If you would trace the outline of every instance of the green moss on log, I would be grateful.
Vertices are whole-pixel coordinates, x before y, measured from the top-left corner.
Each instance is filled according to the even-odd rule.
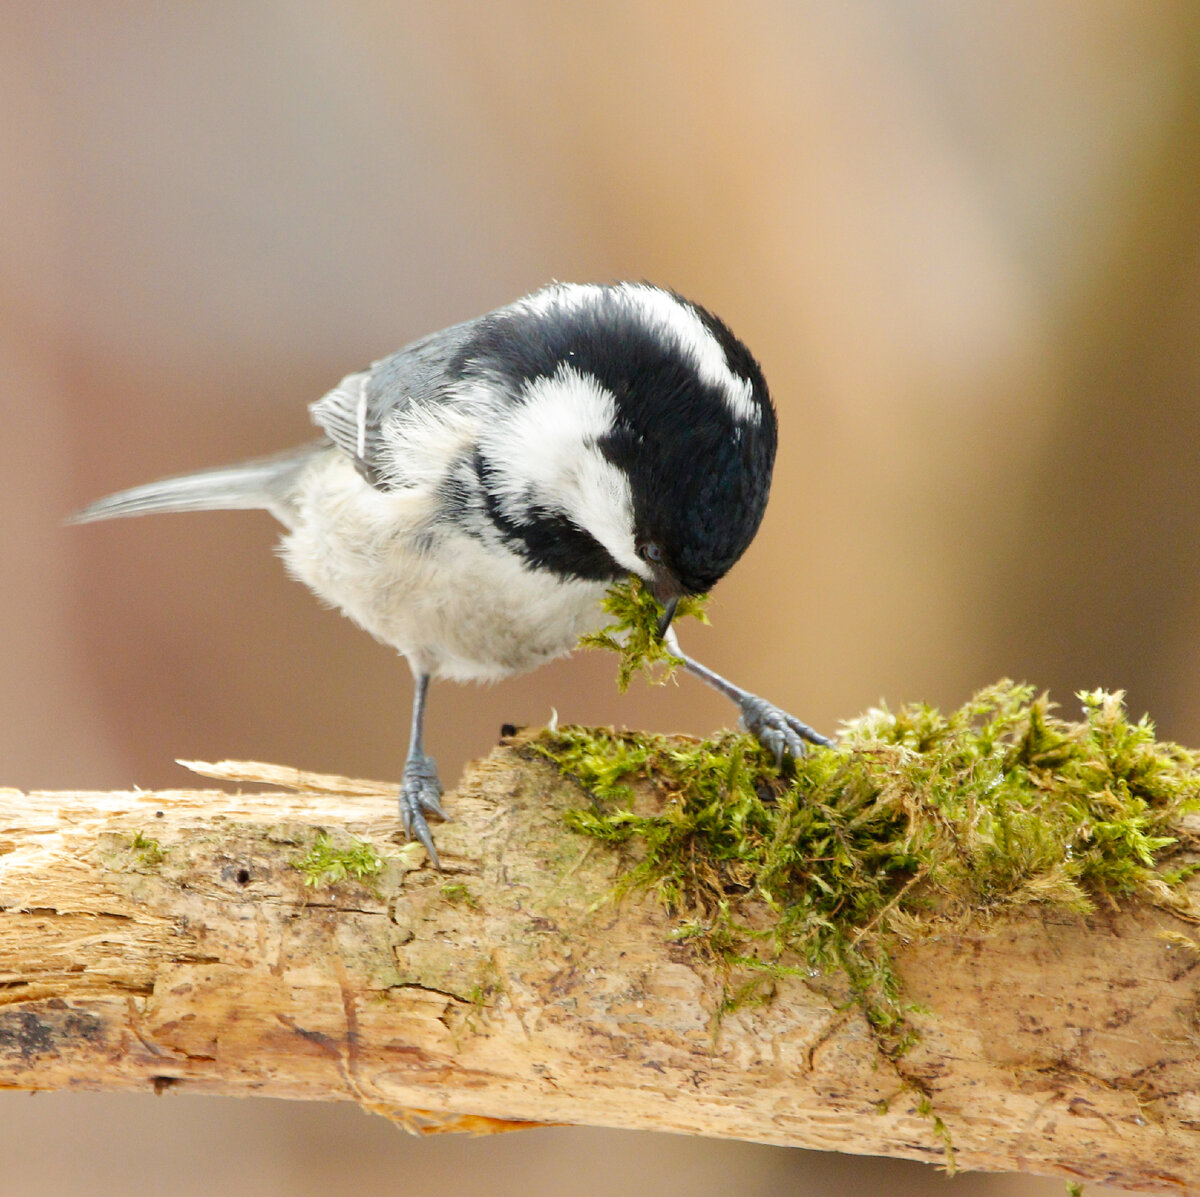
[[[1085,914],[1098,902],[1139,897],[1167,905],[1186,903],[1180,884],[1196,867],[1184,849],[1194,846],[1182,818],[1200,804],[1200,756],[1157,738],[1149,719],[1130,720],[1120,693],[1082,693],[1082,719],[1067,721],[1031,686],[1003,681],[948,715],[922,704],[872,711],[845,726],[838,743],[779,769],[753,738],[735,732],[704,741],[570,727],[544,733],[528,745],[581,783],[593,801],[568,812],[570,827],[627,852],[621,887],[653,891],[679,916],[676,934],[701,946],[731,970],[730,1005],[752,1000],[781,972],[841,969],[887,1050],[901,1053],[911,1038],[890,947],[951,921],[978,920],[1034,903]],[[632,780],[642,778],[659,797],[649,812],[632,802]]]

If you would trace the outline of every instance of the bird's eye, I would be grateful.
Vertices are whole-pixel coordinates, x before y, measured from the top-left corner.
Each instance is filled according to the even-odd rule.
[[[651,564],[661,564],[663,557],[661,548],[656,544],[652,542],[640,544],[637,550],[640,557],[645,561]]]

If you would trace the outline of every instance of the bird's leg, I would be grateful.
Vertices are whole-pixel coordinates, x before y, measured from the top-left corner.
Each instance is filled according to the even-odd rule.
[[[407,837],[418,839],[427,851],[434,866],[440,869],[440,863],[426,817],[428,812],[443,820],[449,819],[439,802],[443,791],[439,780],[435,760],[423,751],[423,721],[430,678],[428,674],[414,672],[415,684],[410,741],[399,796],[400,817]]]
[[[740,710],[742,725],[775,755],[777,764],[781,765],[785,753],[794,757],[802,756],[805,751],[804,742],[827,746],[833,742],[793,716],[763,699],[733,684],[723,677],[687,655],[681,650],[673,628],[668,628],[663,635],[669,652],[681,659],[686,669],[734,702]]]

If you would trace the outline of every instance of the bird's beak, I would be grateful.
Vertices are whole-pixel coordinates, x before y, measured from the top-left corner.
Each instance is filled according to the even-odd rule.
[[[674,617],[679,603],[685,592],[680,582],[668,568],[661,566],[654,571],[652,578],[646,581],[646,586],[655,599],[663,606],[663,612],[657,624],[657,635],[660,640],[664,637]]]
[[[679,601],[679,596],[669,597],[665,602],[663,613],[657,624],[657,635],[660,640],[664,637],[674,617]]]

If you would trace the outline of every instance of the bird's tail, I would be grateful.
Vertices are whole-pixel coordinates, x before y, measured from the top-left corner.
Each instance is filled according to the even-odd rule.
[[[326,446],[310,445],[301,449],[232,466],[201,471],[131,488],[100,499],[67,518],[69,523],[83,523],[162,512],[245,509],[267,509],[289,525],[295,477],[314,455]]]

